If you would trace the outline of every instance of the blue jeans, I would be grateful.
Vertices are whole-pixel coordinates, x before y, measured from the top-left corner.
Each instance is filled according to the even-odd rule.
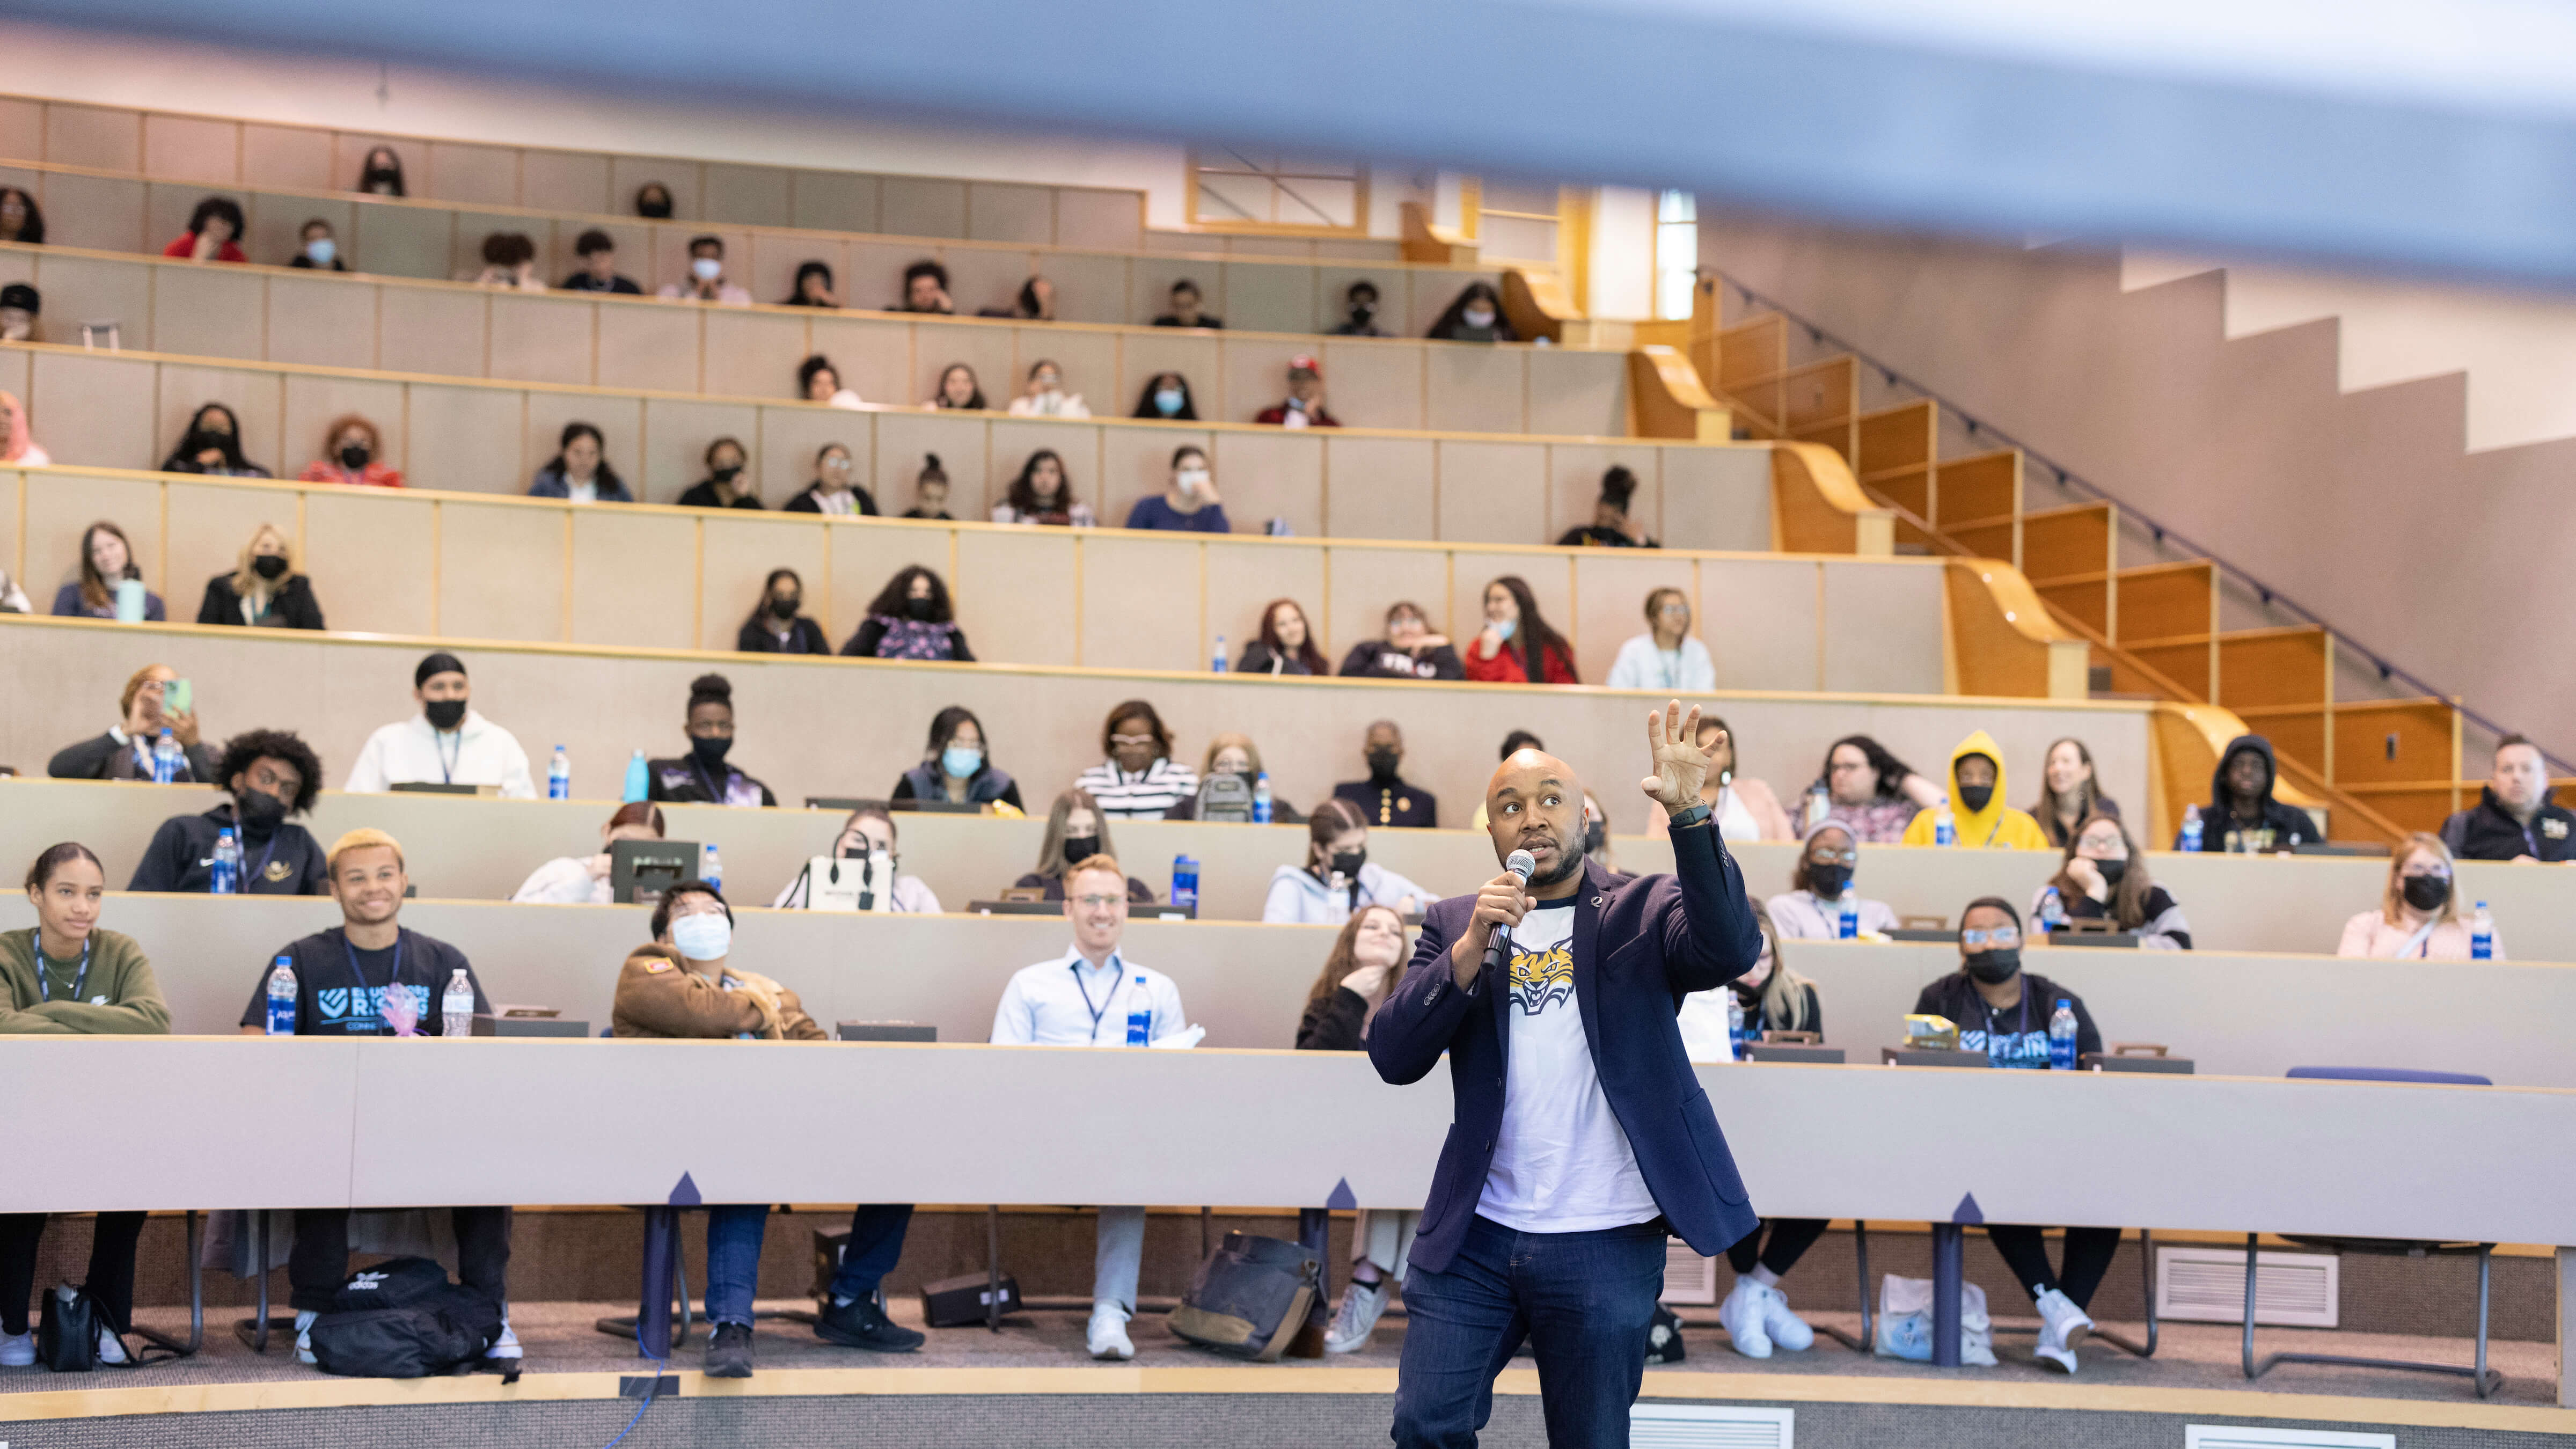
[[[706,1209],[706,1320],[710,1323],[752,1323],[752,1299],[760,1290],[760,1242],[770,1226],[770,1203]],[[912,1204],[865,1204],[850,1216],[850,1246],[841,1250],[840,1271],[832,1275],[832,1297],[868,1297],[904,1254],[904,1232],[912,1223]]]
[[[751,1325],[768,1205],[717,1205],[708,1208],[706,1316],[710,1322]],[[850,1238],[831,1286],[835,1298],[871,1296],[899,1258],[912,1210],[912,1205],[862,1205],[854,1211]]]
[[[1663,1220],[1598,1231],[1553,1234],[1517,1232],[1480,1215],[1473,1219],[1452,1262],[1438,1273],[1415,1263],[1403,1285],[1409,1320],[1403,1344],[1392,1438],[1403,1449],[1470,1449],[1490,1416],[1492,1383],[1526,1338],[1535,1352],[1549,1443],[1569,1449],[1623,1449],[1629,1442],[1629,1414],[1640,1387],[1649,1327],[1662,1288],[1668,1226]]]

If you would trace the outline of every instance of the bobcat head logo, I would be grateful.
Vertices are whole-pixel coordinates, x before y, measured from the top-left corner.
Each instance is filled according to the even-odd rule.
[[[1561,1004],[1571,997],[1574,987],[1570,948],[1561,944],[1542,953],[1513,952],[1509,964],[1510,995],[1513,1002],[1528,1016],[1537,1016],[1553,1005]]]

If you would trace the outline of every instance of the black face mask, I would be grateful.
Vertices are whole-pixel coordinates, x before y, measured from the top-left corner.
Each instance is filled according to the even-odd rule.
[[[1367,302],[1353,302],[1349,308],[1351,320],[1358,325],[1366,325],[1372,320],[1376,310],[1376,304]]]
[[[339,448],[338,457],[344,468],[354,471],[363,469],[371,460],[371,450],[362,444],[349,444]]]
[[[2124,878],[2129,862],[2125,859],[2103,859],[2092,862],[2107,886],[2116,889]]]
[[[1820,899],[1830,900],[1839,899],[1850,882],[1854,867],[1839,862],[1821,863],[1810,861],[1807,867],[1811,893]]]
[[[733,741],[730,736],[718,737],[694,737],[690,738],[692,755],[699,764],[711,771],[722,767]]]
[[[466,714],[468,702],[462,699],[428,700],[424,705],[424,713],[435,729],[441,732],[452,732],[460,726]]]
[[[743,471],[739,465],[731,466],[713,468],[710,475],[713,481],[723,484],[731,484]]]
[[[362,190],[373,191],[379,183],[397,186],[401,185],[401,177],[399,172],[383,169],[377,169],[366,172],[362,180]]]
[[[211,449],[230,455],[233,438],[231,433],[199,429],[191,432],[183,445],[183,453],[192,459],[198,454]]]
[[[1401,759],[1401,752],[1391,747],[1367,750],[1365,755],[1373,780],[1390,781],[1396,778]]]
[[[2009,980],[2020,971],[2020,949],[1997,947],[1981,953],[1973,953],[1965,955],[1966,969],[1974,979],[1988,985],[1997,985]]]
[[[1332,853],[1329,860],[1329,870],[1355,882],[1367,860],[1365,850]]]
[[[1602,850],[1606,842],[1606,823],[1599,820],[1588,820],[1585,824],[1582,842],[1582,853],[1587,856],[1595,854]]]
[[[1992,800],[1994,789],[1992,785],[1972,786],[1961,783],[1958,788],[1960,801],[1970,813],[1982,812]]]
[[[777,619],[783,622],[794,618],[798,612],[801,605],[801,598],[792,596],[782,596],[771,599],[768,611]]]
[[[1094,836],[1066,836],[1062,841],[1064,858],[1068,866],[1073,865],[1100,853],[1099,837]]]
[[[2439,910],[2450,898],[2451,882],[2445,878],[2433,876],[2412,876],[2403,878],[2401,888],[2403,899],[2416,910],[2430,912]]]
[[[263,791],[244,787],[236,796],[235,813],[245,836],[252,839],[267,839],[286,818],[288,808],[286,803]]]
[[[252,562],[253,571],[262,579],[273,582],[287,574],[289,561],[282,555],[262,555],[254,558]]]
[[[906,615],[912,620],[918,622],[934,622],[937,610],[934,600],[919,598],[906,600]]]
[[[660,199],[638,199],[637,208],[639,216],[650,219],[668,219],[673,213],[673,204],[668,198]]]

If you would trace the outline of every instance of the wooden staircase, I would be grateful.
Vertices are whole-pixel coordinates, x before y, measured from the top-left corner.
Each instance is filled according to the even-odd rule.
[[[2415,830],[2435,831],[2446,814],[2477,798],[2460,780],[2462,718],[2456,702],[2430,698],[2337,700],[2336,638],[2318,626],[2227,631],[2220,628],[2220,569],[2207,559],[2121,566],[2119,509],[2107,502],[2029,509],[2024,498],[2024,459],[2016,448],[1942,459],[1939,403],[1927,398],[1863,413],[1859,404],[1863,360],[1850,354],[1790,365],[1791,320],[1775,312],[1720,326],[1716,281],[1702,278],[1684,352],[1745,436],[1813,442],[1840,454],[1872,500],[1893,510],[1898,549],[2009,561],[2025,575],[2056,622],[2089,642],[2095,679],[2112,693],[2223,707],[2272,740],[2287,790],[2326,808],[2331,839],[2390,843]]]

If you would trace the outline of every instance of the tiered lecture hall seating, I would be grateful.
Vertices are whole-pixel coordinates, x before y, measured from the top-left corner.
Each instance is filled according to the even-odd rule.
[[[316,834],[374,823],[404,839],[420,894],[405,921],[465,946],[494,994],[604,1025],[616,964],[645,930],[635,907],[517,907],[501,899],[540,861],[590,850],[627,754],[675,750],[688,678],[717,667],[737,684],[738,759],[790,809],[671,808],[672,836],[720,845],[743,933],[823,1020],[909,1018],[974,1043],[1010,970],[1062,950],[1062,924],[1031,917],[845,918],[760,908],[839,824],[802,799],[884,794],[941,705],[970,704],[1034,806],[1095,760],[1098,722],[1117,699],[1151,697],[1192,759],[1217,730],[1251,732],[1283,798],[1306,807],[1352,775],[1367,720],[1404,725],[1408,774],[1464,823],[1505,730],[1533,728],[1595,785],[1626,869],[1669,860],[1632,790],[1643,694],[1207,674],[1217,635],[1238,647],[1269,597],[1299,598],[1336,658],[1406,596],[1464,637],[1485,578],[1521,573],[1598,679],[1655,585],[1691,593],[1746,772],[1794,798],[1832,738],[1868,731],[1928,770],[1971,728],[1997,736],[2022,800],[2051,739],[2080,736],[2145,839],[2166,839],[2240,721],[2223,700],[2086,700],[2086,652],[2105,647],[2066,570],[2018,508],[2016,458],[1936,462],[1929,417],[1864,417],[1702,346],[1698,364],[1579,351],[1148,331],[1164,282],[1187,270],[1233,327],[1317,328],[1349,276],[1400,277],[1414,331],[1472,274],[1361,255],[1171,257],[1122,195],[403,141],[414,201],[335,194],[374,137],[0,101],[0,179],[42,190],[58,246],[0,249],[0,276],[41,278],[51,323],[106,308],[130,351],[0,347],[0,386],[28,398],[57,467],[0,472],[0,562],[47,595],[90,518],[118,517],[177,619],[262,520],[293,534],[338,632],[322,636],[0,618],[0,670],[23,687],[0,717],[0,760],[25,769],[105,724],[125,676],[155,660],[194,680],[210,738],[258,724],[302,730],[337,778],[370,730],[407,712],[411,663],[432,646],[467,655],[479,705],[542,760],[560,742],[577,762],[572,802],[325,794]],[[261,1113],[123,1113],[72,1141],[51,1118],[11,1117],[0,1146],[57,1174],[0,1174],[0,1210],[205,1204],[520,1202],[520,1272],[533,1300],[632,1297],[631,1216],[592,1205],[662,1200],[683,1170],[714,1200],[1225,1203],[1257,1230],[1345,1183],[1363,1206],[1418,1205],[1448,1104],[1435,1085],[1396,1093],[1354,1059],[1283,1053],[1331,930],[1255,924],[1270,870],[1301,855],[1302,830],[1157,822],[1115,827],[1131,870],[1160,886],[1175,854],[1202,861],[1204,920],[1136,920],[1132,954],[1176,976],[1210,1049],[1189,1057],[854,1045],[758,1057],[758,1092],[821,1105],[868,1149],[818,1151],[812,1113],[723,1114],[696,1044],[475,1043],[430,1053],[379,1043],[73,1043],[105,1080],[224,1081],[227,1101],[291,1102],[323,1126],[283,1153]],[[2478,1020],[2420,1011],[2421,968],[2325,958],[2343,919],[2377,901],[2383,861],[2152,856],[2149,867],[2185,904],[2201,948],[2186,958],[2053,950],[2031,964],[2082,993],[2113,1040],[2159,1040],[2200,1062],[2198,1079],[1750,1067],[1701,1073],[1764,1211],[1878,1220],[1879,1266],[1925,1272],[1925,1233],[1972,1193],[1991,1219],[2132,1223],[2225,1246],[2249,1229],[2564,1242],[2565,1155],[2528,1152],[2576,1127],[2576,1086],[2549,1026],[2566,1015],[2576,928],[2544,868],[2470,865],[2462,889],[2494,904],[2515,960],[2443,968]],[[1283,516],[1297,537],[1224,539],[587,507],[514,498],[571,417],[596,422],[647,501],[674,496],[712,435],[741,436],[772,504],[802,485],[821,441],[848,443],[882,505],[904,506],[921,452],[946,459],[958,517],[978,519],[1030,448],[1057,447],[1106,522],[1154,486],[1178,441],[1208,445],[1238,529]],[[1071,320],[1047,326],[493,294],[444,282],[487,229],[540,232],[556,271],[572,236],[649,177],[672,185],[685,221],[618,224],[630,273],[651,282],[712,222],[757,296],[783,295],[795,261],[824,255],[862,303],[926,250],[999,297],[1033,266],[1057,280]],[[1230,421],[1269,401],[1286,354],[1321,346],[1343,434],[1298,436],[1236,424],[1046,423],[911,411],[950,356],[973,360],[997,400],[1035,356],[1057,358],[1102,414],[1125,412],[1143,376],[1176,365]],[[794,565],[837,643],[887,574],[916,561],[952,580],[977,666],[724,655],[768,567]],[[106,923],[146,941],[185,1033],[226,1033],[269,949],[333,919],[327,901],[115,896]],[[371,414],[419,491],[400,494],[151,474],[190,409],[233,403],[252,457],[292,474],[339,411]],[[0,781],[0,859],[78,835],[123,879],[159,819],[208,804],[203,788]],[[1954,957],[1946,945],[1793,943],[1855,1065]],[[143,260],[210,187],[249,201],[257,256],[321,213],[374,275],[344,278]],[[904,861],[957,913],[1028,868],[1043,822],[920,814],[901,820]],[[1860,888],[1904,913],[1952,918],[1974,894],[2027,898],[2051,858],[1868,848]],[[1613,460],[1638,469],[1658,555],[1552,550]],[[1042,1295],[1087,1285],[1087,1243],[1043,1207],[1011,1213],[1003,1257]],[[1379,830],[1371,855],[1438,891],[1464,889],[1493,868],[1478,834]],[[894,1290],[984,1263],[981,1209],[925,1212]],[[2490,1074],[2495,1090],[2254,1080],[2326,1059]],[[502,1103],[461,1154],[417,1152],[400,1104],[467,1095]],[[1801,1406],[1812,1443],[1862,1435],[1832,1366],[1751,1389]],[[2379,1423],[2371,1403],[2279,1394],[2204,1397],[2174,1411]],[[2414,1410],[2494,1429],[2561,1429],[2543,1370],[2519,1367],[2505,1408]],[[2498,1259],[2510,1334],[2545,1340],[2546,1246]],[[780,399],[808,349],[882,407],[851,414]],[[1177,1292],[1197,1254],[1192,1213],[1157,1217],[1145,1291]],[[1836,1233],[1800,1277],[1800,1307],[1829,1319],[1850,1293],[1849,1235]],[[900,1367],[799,1358],[795,1393],[876,1395]],[[1394,1321],[1353,1367],[1356,1432],[1381,1432]],[[1708,377],[1754,441],[1655,419]],[[2000,1121],[2053,1154],[1922,1153]],[[807,1244],[774,1224],[765,1289],[794,1296]],[[1793,844],[1737,851],[1757,895],[1785,888]],[[2351,1301],[2404,1309],[2456,1286],[2420,1271]],[[2101,1312],[2138,1316],[2136,1246],[2124,1248]],[[2011,533],[1898,558],[1977,516],[2012,518]],[[276,1385],[213,1386],[187,1406],[276,1405]],[[181,1406],[94,1397],[39,1406],[62,1418]],[[1245,1141],[1262,1151],[1136,1153],[1134,1142]],[[2153,1409],[2066,1387],[2040,1409]],[[1717,1396],[1680,1372],[1650,1375],[1649,1399]],[[1190,1379],[1197,1391],[1250,1393],[1275,1369]],[[1746,1368],[1694,1327],[1692,1370]],[[2003,1306],[2015,1291],[1973,1247],[1970,1271]],[[902,1379],[905,1388],[987,1392],[999,1381]],[[1030,1112],[1038,1101],[1121,1103],[1118,1113]],[[763,1382],[796,1348],[763,1334]],[[12,1065],[63,1042],[0,1042]],[[1206,1364],[1157,1340],[1150,1364]],[[1507,1378],[1503,1424],[1531,1387]]]

